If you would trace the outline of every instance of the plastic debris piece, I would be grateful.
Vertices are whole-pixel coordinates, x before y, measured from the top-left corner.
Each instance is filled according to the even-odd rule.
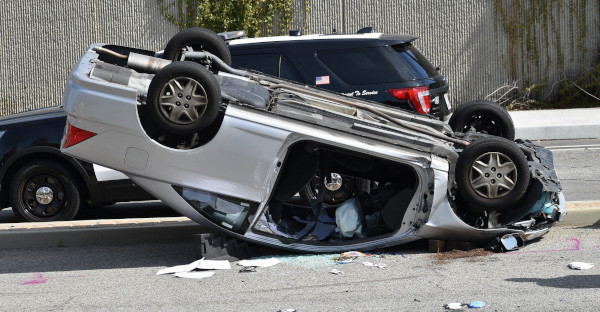
[[[264,259],[246,260],[242,260],[237,263],[238,265],[248,267],[267,267],[275,265],[281,262],[276,258],[270,258],[268,259]]]
[[[367,262],[363,262],[363,265],[368,266],[381,268],[385,268],[387,265],[384,263],[375,263]]]
[[[278,312],[296,312],[296,309],[293,309],[289,308],[291,309],[286,309],[278,310]]]
[[[371,267],[385,268],[387,265],[384,263],[377,263],[377,264],[370,262],[363,262],[363,265]]]
[[[174,274],[174,276],[182,278],[199,279],[210,277],[216,274],[212,271],[197,271],[195,272],[179,272]]]
[[[347,251],[349,252],[344,252],[339,255],[342,257],[371,257],[372,255],[367,254],[357,251]]]
[[[485,303],[482,301],[472,301],[470,302],[468,307],[471,308],[475,309],[476,308],[481,308],[485,306]]]
[[[344,275],[344,272],[341,271],[336,269],[333,269],[328,272],[335,275]]]
[[[451,310],[455,310],[462,309],[463,305],[462,303],[456,302],[452,302],[454,303],[449,303],[445,305],[445,308]]]
[[[354,262],[358,257],[354,256],[348,256],[344,257],[340,256],[335,257],[331,258],[333,260],[338,264],[346,264]]]
[[[332,260],[336,261],[337,264],[346,264],[356,262],[354,261],[360,257],[371,257],[374,255],[367,254],[357,251],[347,251],[349,252],[344,252],[342,253],[338,256],[331,258]]]
[[[521,238],[519,234],[506,234],[493,240],[487,245],[485,249],[490,251],[497,252],[504,252],[516,250],[524,246],[524,242],[523,238]]]
[[[240,273],[246,273],[257,272],[258,267],[256,266],[246,266],[239,270]]]
[[[568,264],[568,266],[570,269],[579,270],[587,270],[593,267],[594,265],[590,263],[578,262],[572,262]]]

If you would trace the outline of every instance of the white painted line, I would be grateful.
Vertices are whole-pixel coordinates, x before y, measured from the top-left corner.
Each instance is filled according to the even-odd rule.
[[[600,144],[591,144],[589,145],[574,145],[556,146],[549,146],[545,148],[550,150],[557,149],[576,149],[595,148],[600,148]]]

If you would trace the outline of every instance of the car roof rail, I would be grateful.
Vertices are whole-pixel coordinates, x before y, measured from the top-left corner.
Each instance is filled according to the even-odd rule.
[[[246,32],[243,30],[239,30],[237,31],[222,32],[217,34],[226,41],[237,39],[247,38],[246,36]]]
[[[371,26],[367,26],[369,27],[364,27],[357,31],[357,34],[369,33],[373,33],[373,27]]]

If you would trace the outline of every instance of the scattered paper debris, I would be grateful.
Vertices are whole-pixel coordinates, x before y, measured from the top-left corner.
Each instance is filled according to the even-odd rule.
[[[366,266],[372,267],[385,268],[387,265],[384,263],[377,263],[377,264],[370,262],[363,262],[363,265]]]
[[[281,262],[276,258],[270,258],[268,259],[264,259],[246,260],[242,260],[237,263],[238,265],[246,267],[269,267],[277,264]]]
[[[196,268],[198,269],[205,270],[224,270],[231,269],[230,261],[226,260],[203,260],[201,259]]]
[[[183,272],[175,273],[174,276],[182,278],[199,279],[210,277],[214,275],[216,273],[213,271],[197,271],[193,272]]]
[[[329,273],[337,275],[344,275],[344,272],[336,269],[333,269],[329,271]]]
[[[198,274],[203,272],[191,272],[196,269],[205,270],[220,270],[231,269],[231,266],[228,260],[205,260],[203,258],[190,263],[190,264],[174,266],[159,270],[155,275],[170,274],[174,274],[178,277],[195,278],[202,278],[212,276],[215,272],[204,272],[204,275],[208,275],[208,276],[202,276],[203,274]],[[180,274],[182,273],[195,273],[193,274]],[[213,273],[209,275],[206,273]]]
[[[455,310],[462,309],[463,305],[462,303],[456,302],[452,302],[454,303],[449,303],[444,306],[447,309],[451,310]]]
[[[473,309],[480,308],[484,307],[485,305],[486,304],[482,301],[471,301],[468,307]]]
[[[586,270],[592,268],[594,265],[590,263],[578,262],[572,262],[568,264],[568,266],[570,269],[579,270]]]
[[[189,264],[170,267],[163,269],[159,270],[156,274],[157,275],[166,274],[170,274],[182,272],[189,272],[195,269],[198,265],[203,259],[204,258],[201,259],[193,262]]]

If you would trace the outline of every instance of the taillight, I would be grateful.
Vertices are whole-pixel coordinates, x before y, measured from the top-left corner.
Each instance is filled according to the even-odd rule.
[[[422,87],[401,88],[395,89],[391,89],[387,90],[389,94],[400,100],[406,100],[411,102],[416,111],[420,114],[427,114],[431,111],[431,106],[429,92],[427,86],[420,86]]]
[[[92,137],[96,135],[96,133],[90,132],[73,126],[67,122],[65,135],[63,144],[63,148],[67,148],[71,146],[75,145]]]

